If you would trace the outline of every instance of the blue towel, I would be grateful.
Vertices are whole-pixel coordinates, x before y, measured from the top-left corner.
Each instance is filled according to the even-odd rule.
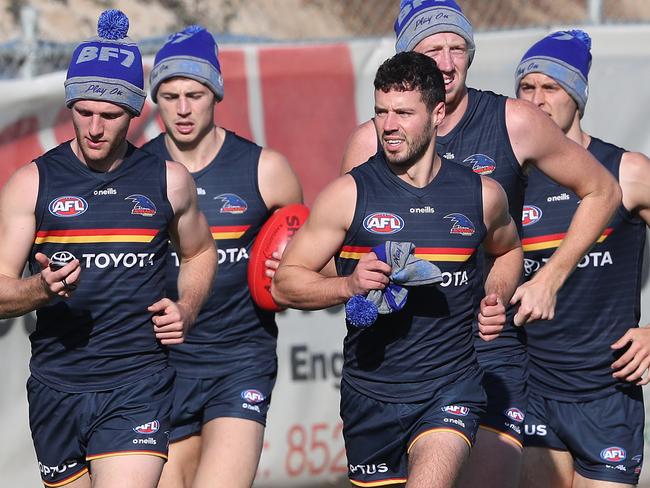
[[[401,310],[406,303],[408,295],[408,287],[434,284],[442,281],[442,275],[440,269],[434,264],[414,256],[415,246],[412,242],[400,242],[388,241],[381,245],[375,246],[372,250],[379,259],[390,265],[392,270],[387,287],[383,290],[371,290],[366,297],[359,295],[351,298],[346,305],[346,317],[349,323],[357,327],[366,327],[372,325],[379,314],[386,314]]]

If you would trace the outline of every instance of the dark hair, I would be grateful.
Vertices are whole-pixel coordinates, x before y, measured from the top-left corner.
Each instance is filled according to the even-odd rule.
[[[374,81],[375,90],[380,90],[386,93],[391,90],[403,91],[420,90],[423,103],[431,113],[436,105],[445,101],[445,90],[443,77],[434,60],[426,55],[412,51],[399,53],[383,62],[377,71]]]

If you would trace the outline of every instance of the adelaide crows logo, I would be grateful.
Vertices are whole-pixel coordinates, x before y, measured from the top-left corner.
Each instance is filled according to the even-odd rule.
[[[444,219],[450,219],[453,223],[452,228],[451,226],[450,234],[456,234],[464,236],[471,236],[475,233],[475,229],[474,225],[469,218],[462,214],[458,213],[453,213],[445,216],[444,215]]]
[[[226,193],[214,197],[215,200],[221,200],[223,203],[219,213],[240,214],[246,212],[247,208],[247,203],[242,198],[235,194],[230,193]]]
[[[471,156],[462,161],[468,165],[471,165],[471,169],[476,173],[482,175],[488,175],[492,173],[496,169],[496,165],[495,161],[491,158],[485,155],[481,154],[475,154]]]
[[[129,196],[124,199],[134,201],[134,205],[131,211],[131,214],[136,215],[140,215],[146,217],[151,217],[155,215],[157,210],[155,204],[147,197],[143,195],[138,194],[134,194]]]

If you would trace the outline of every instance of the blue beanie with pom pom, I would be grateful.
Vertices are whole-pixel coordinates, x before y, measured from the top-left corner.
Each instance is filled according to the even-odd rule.
[[[66,106],[71,107],[77,100],[95,100],[109,102],[122,106],[135,115],[140,115],[145,99],[143,67],[141,54],[136,44],[127,35],[130,21],[122,11],[112,9],[103,12],[100,16],[98,22],[97,36],[82,42],[74,51],[67,73],[65,84]]]
[[[536,43],[525,53],[517,68],[515,76],[515,91],[518,92],[521,79],[530,73],[541,73],[547,75],[561,85],[576,102],[581,116],[583,116],[588,96],[588,76],[592,61],[590,36],[582,30],[556,31]]]
[[[150,75],[151,94],[153,101],[157,103],[157,92],[161,82],[174,77],[183,77],[193,79],[204,84],[214,92],[217,101],[222,101],[224,94],[224,88],[220,64],[218,58],[218,46],[212,34],[202,27],[197,25],[192,25],[179,32],[172,34],[156,55],[153,68]]]

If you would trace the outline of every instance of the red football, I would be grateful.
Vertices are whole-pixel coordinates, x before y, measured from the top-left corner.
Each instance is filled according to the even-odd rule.
[[[278,311],[282,309],[274,301],[270,293],[271,279],[265,275],[266,268],[265,261],[272,258],[272,253],[276,251],[281,245],[286,244],[304,223],[309,215],[309,210],[304,204],[291,204],[278,210],[265,222],[256,238],[251,250],[248,267],[248,283],[251,295],[254,301],[260,308],[270,311]]]

